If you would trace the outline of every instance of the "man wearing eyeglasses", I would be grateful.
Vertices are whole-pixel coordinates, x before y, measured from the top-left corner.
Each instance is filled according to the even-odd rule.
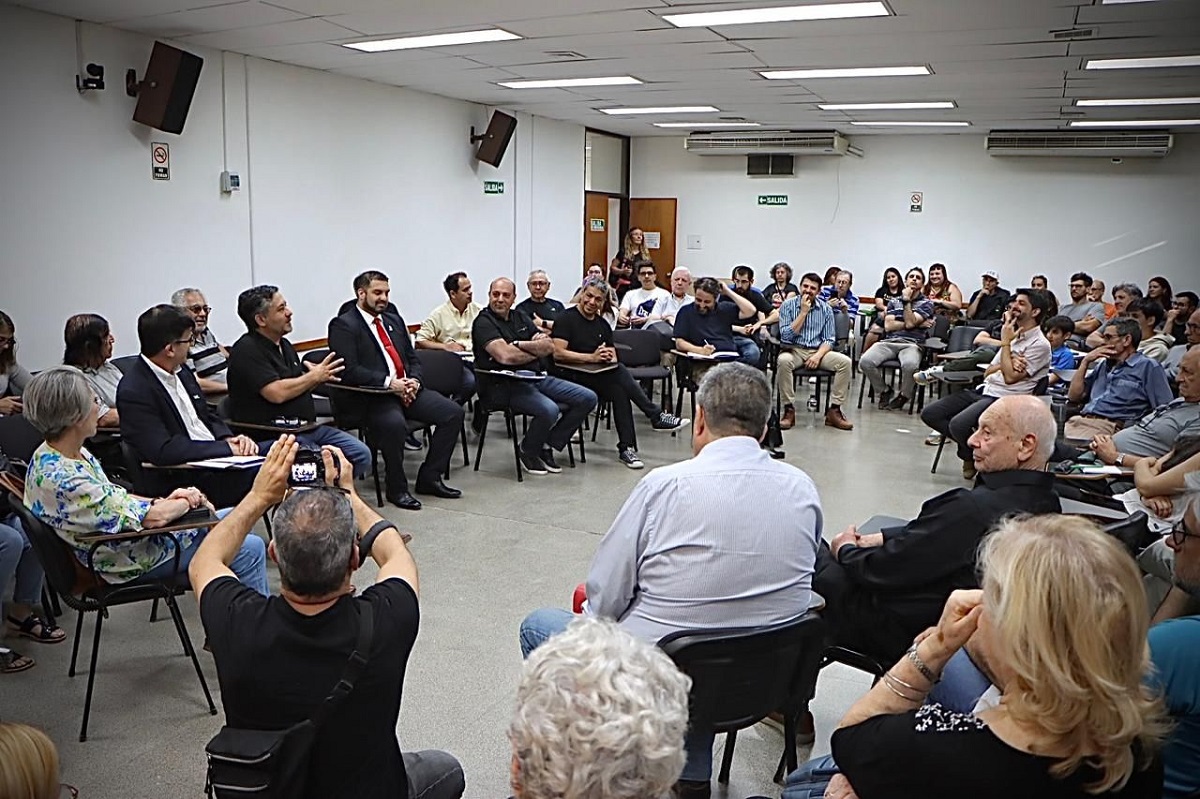
[[[138,460],[158,467],[177,466],[193,461],[236,455],[258,455],[260,446],[247,436],[236,435],[209,409],[193,371],[185,365],[193,340],[194,322],[188,313],[176,306],[161,304],[142,312],[137,322],[141,356],[129,366],[117,390],[117,408],[121,419],[123,440]],[[152,496],[167,495],[176,487],[195,485],[219,507],[235,506],[252,486],[254,469],[209,470],[148,468],[136,489]]]
[[[202,292],[195,288],[182,288],[172,294],[171,304],[185,311],[195,322],[194,340],[189,350],[186,364],[195,374],[202,391],[206,394],[223,394],[227,391],[226,382],[228,359],[228,350],[219,343],[208,325],[210,308]]]
[[[1194,796],[1200,789],[1200,673],[1195,666],[1200,660],[1200,614],[1159,622],[1150,629],[1148,640],[1157,688],[1162,691],[1165,705],[1175,725],[1162,750],[1164,770],[1163,797]],[[1183,518],[1164,540],[1174,554],[1174,593],[1200,598],[1200,493],[1193,492],[1181,498],[1187,507]]]
[[[1193,350],[1200,342],[1200,310],[1195,310],[1187,319],[1184,326],[1185,336],[1183,342],[1171,348],[1163,365],[1169,379],[1176,381],[1180,380],[1181,365],[1186,353]]]
[[[1170,402],[1174,398],[1161,364],[1137,352],[1141,339],[1141,328],[1135,320],[1118,317],[1101,328],[1102,344],[1086,354],[1071,381],[1067,397],[1073,403],[1085,403],[1081,414],[1067,421],[1063,431],[1066,438],[1090,441],[1095,435],[1111,435],[1131,421],[1141,418],[1152,409]]]
[[[1094,282],[1091,276],[1084,272],[1077,272],[1071,276],[1069,287],[1071,303],[1060,307],[1059,313],[1071,319],[1075,324],[1075,335],[1079,340],[1098,329],[1107,316],[1103,303],[1090,300],[1088,292]]]

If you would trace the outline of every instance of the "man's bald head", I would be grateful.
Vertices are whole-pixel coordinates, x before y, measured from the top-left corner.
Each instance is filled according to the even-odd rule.
[[[986,409],[979,419],[978,428],[967,441],[972,450],[975,466],[980,472],[987,473],[1014,469],[1043,470],[1053,451],[1057,430],[1057,426],[1048,404],[1038,397],[1027,395],[1003,396]]]
[[[489,284],[488,305],[492,312],[506,319],[515,299],[516,293],[515,282],[507,277],[497,277]]]

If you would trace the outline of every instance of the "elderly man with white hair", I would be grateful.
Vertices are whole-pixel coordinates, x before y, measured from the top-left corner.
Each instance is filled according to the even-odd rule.
[[[1059,513],[1062,505],[1054,489],[1054,476],[1044,470],[1056,442],[1056,423],[1047,404],[1033,395],[1012,395],[995,400],[979,417],[978,427],[968,440],[979,477],[973,488],[954,489],[926,501],[917,518],[865,534],[850,526],[820,551],[812,588],[826,600],[825,614],[834,630],[834,643],[890,663],[901,657],[915,636],[936,623],[947,598],[953,590],[978,588],[975,557],[979,544],[1000,518],[1012,513]]]
[[[683,739],[687,728],[690,679],[658,648],[627,633],[609,621],[583,617],[532,654],[524,664],[509,736],[512,746],[511,786],[516,799],[646,799],[666,796],[684,766]]]
[[[530,316],[539,331],[549,334],[553,329],[554,323],[558,316],[566,310],[565,304],[556,299],[550,298],[548,294],[551,284],[548,274],[544,270],[536,269],[529,273],[526,286],[531,295],[514,307]]]
[[[171,304],[187,312],[195,322],[195,326],[186,364],[195,374],[202,391],[207,394],[224,394],[227,388],[228,349],[219,342],[208,324],[211,310],[203,293],[198,288],[186,287],[174,292],[171,297]]]
[[[659,298],[651,310],[647,323],[662,321],[669,325],[674,326],[676,315],[680,309],[694,301],[693,296],[688,293],[692,286],[692,276],[688,267],[678,266],[671,272],[670,293]]]

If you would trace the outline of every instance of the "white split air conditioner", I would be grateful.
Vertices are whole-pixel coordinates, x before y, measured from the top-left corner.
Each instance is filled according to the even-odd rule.
[[[688,135],[684,142],[685,151],[699,155],[743,155],[766,154],[820,155],[835,155],[860,154],[851,145],[849,139],[834,131],[769,131],[705,132],[699,130]]]
[[[1171,151],[1173,140],[1171,134],[1164,131],[1147,130],[1125,131],[1094,131],[1068,130],[1064,131],[994,131],[988,134],[985,141],[986,153],[996,156],[1124,157],[1164,157]]]

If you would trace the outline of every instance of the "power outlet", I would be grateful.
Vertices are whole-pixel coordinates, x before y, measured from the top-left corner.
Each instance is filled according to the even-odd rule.
[[[688,250],[702,250],[701,236],[697,235],[688,235],[686,238],[687,246],[686,244]]]

